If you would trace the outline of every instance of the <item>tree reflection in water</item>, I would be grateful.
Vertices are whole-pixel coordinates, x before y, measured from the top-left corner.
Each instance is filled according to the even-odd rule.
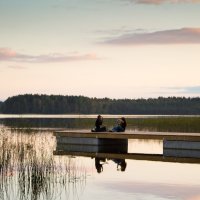
[[[5,200],[14,199],[18,199],[22,200],[27,199],[35,200],[42,199],[59,199],[64,191],[65,193],[65,197],[77,199],[84,189],[86,182],[86,171],[82,165],[83,164],[77,163],[74,159],[66,157],[53,157],[53,150],[55,147],[55,141],[51,133],[39,132],[33,132],[29,133],[12,131],[2,128],[0,132],[0,199]]]

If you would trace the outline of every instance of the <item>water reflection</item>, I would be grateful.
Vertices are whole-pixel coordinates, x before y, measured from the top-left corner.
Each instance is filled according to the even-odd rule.
[[[104,158],[95,157],[95,167],[98,173],[104,172],[103,171],[103,165],[106,164],[110,164],[107,162],[111,159]],[[116,171],[125,171],[126,167],[127,167],[127,163],[126,163],[125,159],[112,159],[110,160],[112,161],[117,165],[116,169],[118,170]]]
[[[82,163],[79,163],[71,158],[54,158],[52,152],[55,146],[55,141],[52,134],[43,132],[11,132],[1,128],[0,135],[0,199],[21,199],[19,200],[30,199],[36,200],[43,199],[57,199],[62,192],[65,192],[69,198],[74,195],[78,195],[83,189],[81,188],[85,187],[87,174]],[[67,194],[70,190],[74,192],[71,194]]]
[[[126,163],[125,159],[112,159],[113,162],[117,164],[117,170],[124,171],[125,171],[126,167],[127,167],[127,163]]]
[[[168,157],[162,155],[162,150],[163,146],[161,140],[131,140],[128,144],[128,149],[126,145],[119,151],[120,148],[107,145],[107,148],[94,146],[89,150],[82,145],[74,145],[58,144],[51,132],[40,131],[24,130],[6,128],[2,126],[0,129],[0,199],[4,200],[13,199],[18,199],[22,200],[29,199],[33,199],[37,200],[44,199],[79,199],[83,200],[98,199],[102,199],[102,192],[105,199],[159,199],[157,200],[181,199],[185,200],[199,195],[199,184],[200,178],[199,174],[200,164],[200,159]],[[197,163],[195,164],[181,164],[184,163]],[[102,173],[97,173],[97,168]]]
[[[57,144],[56,146],[56,150],[53,154],[58,155],[63,153],[65,154],[72,155],[77,152],[77,155],[81,155],[82,152],[84,154],[82,155],[90,156],[91,154],[91,158],[95,158],[95,167],[97,171],[97,173],[99,173],[103,172],[103,165],[108,164],[108,161],[113,161],[117,166],[117,170],[124,171],[125,171],[127,164],[123,158],[119,158],[115,157],[115,154],[120,155],[126,155],[128,152],[128,139],[111,139],[93,138],[89,138],[73,137],[57,136],[56,139]],[[114,157],[110,159],[110,154],[114,155]],[[101,157],[100,155],[105,155]],[[105,156],[108,155],[108,157]]]
[[[103,166],[106,162],[106,158],[95,158],[95,167],[98,173],[101,173],[103,170]]]

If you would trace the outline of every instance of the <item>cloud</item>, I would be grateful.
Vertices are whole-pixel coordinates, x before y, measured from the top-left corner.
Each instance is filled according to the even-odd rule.
[[[106,35],[118,36],[122,34],[122,33],[125,34],[140,33],[147,31],[144,29],[139,28],[137,29],[129,29],[125,27],[122,27],[117,29],[103,30],[97,30],[94,32],[95,34]]]
[[[142,33],[138,33],[124,34],[120,36],[107,39],[103,43],[107,44],[116,45],[139,45],[158,44],[200,44],[200,28],[183,28],[181,29],[167,30],[151,32]]]
[[[200,86],[192,86],[188,87],[173,87],[165,88],[172,91],[176,91],[176,93],[192,94],[200,94]]]
[[[184,93],[191,93],[200,94],[200,86],[195,86],[193,87],[187,87],[183,88]]]
[[[0,60],[9,59],[16,56],[16,52],[8,48],[0,48]]]
[[[22,66],[15,65],[11,65],[9,66],[8,67],[8,68],[17,70],[21,70],[28,69],[26,67]]]
[[[78,61],[89,60],[93,60],[100,59],[94,54],[79,54],[77,53],[65,55],[56,53],[51,54],[35,55],[22,54],[14,51],[14,50],[7,48],[0,48],[0,61],[12,61],[16,62],[33,63],[48,63],[63,62]]]
[[[153,93],[157,94],[162,94],[164,96],[199,96],[200,94],[200,86],[189,86],[187,87],[164,87],[158,88],[160,89]]]
[[[199,3],[200,1],[200,0],[121,0],[123,1],[127,1],[132,3],[141,4],[149,4],[158,5],[166,3],[171,3],[175,4],[182,3]]]

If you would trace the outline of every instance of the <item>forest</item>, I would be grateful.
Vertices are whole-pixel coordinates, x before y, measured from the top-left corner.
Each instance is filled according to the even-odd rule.
[[[92,98],[81,96],[72,96],[52,95],[24,94],[26,95],[21,95],[10,97],[6,100],[4,102],[0,102],[0,113],[7,114],[100,114],[136,114],[141,115],[145,114],[154,115],[195,115],[200,114],[200,98],[170,97],[164,98],[164,97],[144,99],[121,99],[99,98]]]
[[[1,107],[3,103],[3,102],[0,101],[0,113],[1,111]]]

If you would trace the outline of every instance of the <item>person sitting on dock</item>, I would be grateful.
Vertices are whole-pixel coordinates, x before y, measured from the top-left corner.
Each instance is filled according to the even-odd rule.
[[[95,123],[95,128],[94,128],[90,131],[95,132],[105,132],[106,131],[106,127],[101,125],[103,124],[103,117],[100,115],[98,115]]]
[[[113,128],[110,132],[124,132],[126,128],[127,124],[125,119],[123,116],[121,119],[120,117],[117,121],[117,125],[114,127]]]

